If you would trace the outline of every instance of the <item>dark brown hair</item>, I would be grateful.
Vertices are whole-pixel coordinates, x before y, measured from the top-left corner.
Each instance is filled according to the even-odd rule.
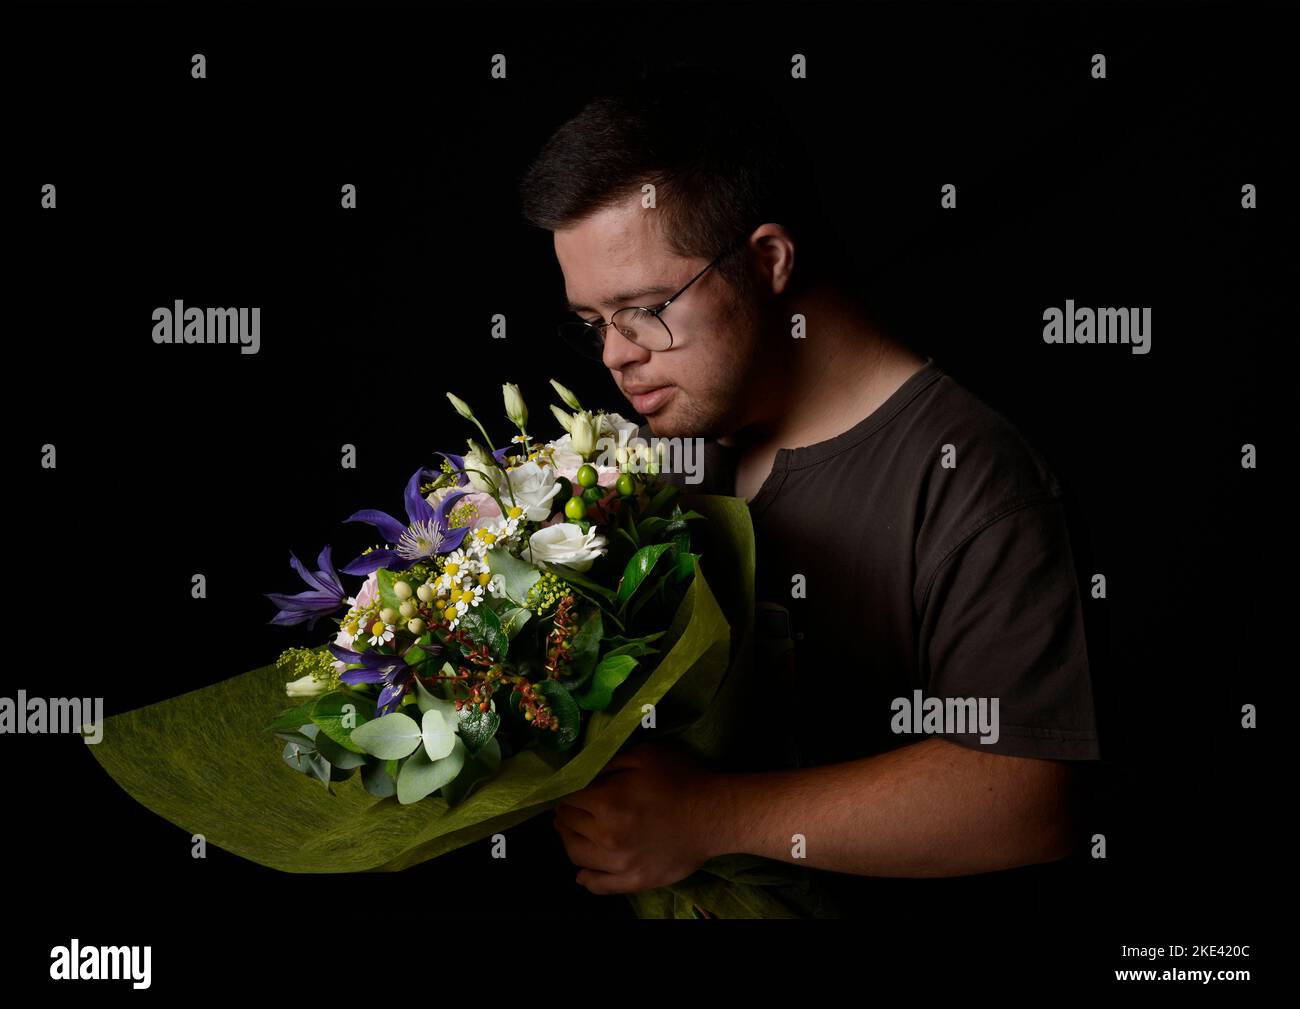
[[[709,259],[765,222],[785,226],[798,242],[793,289],[835,272],[832,268],[843,263],[838,235],[829,226],[811,179],[807,151],[775,101],[757,84],[701,67],[679,66],[653,72],[593,100],[555,131],[518,182],[523,217],[532,225],[551,231],[573,226],[590,214],[627,200],[647,183],[653,183],[663,236],[675,254]],[[743,256],[730,255],[716,267],[739,294],[751,292],[751,276]]]

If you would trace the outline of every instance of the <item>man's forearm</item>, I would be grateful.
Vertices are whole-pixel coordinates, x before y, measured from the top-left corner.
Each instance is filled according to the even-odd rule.
[[[941,876],[970,874],[1053,860],[1068,854],[1072,832],[1068,767],[1058,762],[988,754],[935,738],[865,759],[832,765],[771,772],[731,772],[718,775],[710,795],[717,831],[710,836],[711,854],[749,853],[802,865],[844,873],[884,876]],[[804,858],[795,857],[796,834],[805,837]]]

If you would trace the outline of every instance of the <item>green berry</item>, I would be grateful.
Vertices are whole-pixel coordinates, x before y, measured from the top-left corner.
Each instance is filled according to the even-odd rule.
[[[583,464],[578,470],[576,475],[579,484],[584,488],[588,488],[596,486],[598,482],[598,473],[596,469],[589,464]]]
[[[623,496],[632,496],[635,490],[635,484],[629,473],[623,473],[617,478],[616,487],[618,493]]]
[[[575,521],[584,517],[586,513],[586,505],[581,497],[574,496],[567,501],[564,507],[564,511],[567,518]]]
[[[586,488],[583,492],[582,498],[585,503],[590,506],[594,506],[600,501],[603,496],[603,489],[594,486]]]

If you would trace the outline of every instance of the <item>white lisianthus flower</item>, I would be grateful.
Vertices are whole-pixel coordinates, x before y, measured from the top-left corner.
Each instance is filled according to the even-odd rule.
[[[594,561],[605,553],[607,539],[593,526],[584,533],[576,523],[563,522],[536,530],[529,539],[529,549],[522,552],[522,556],[545,568],[553,564],[563,564],[579,572],[589,569]]]
[[[501,495],[502,501],[524,508],[524,518],[534,522],[540,522],[548,518],[553,509],[552,500],[559,492],[558,474],[551,464],[540,465],[533,459],[508,471],[505,475]],[[507,482],[510,489],[505,488]]]
[[[556,471],[556,476],[566,478],[573,484],[577,484],[577,472],[584,463],[583,458],[573,450],[571,436],[567,434],[551,443],[551,461]],[[622,470],[616,465],[607,465],[597,462],[590,463],[597,470],[599,487],[609,487],[615,484]]]
[[[328,683],[315,679],[310,673],[300,678],[286,684],[286,693],[288,697],[297,698],[309,698],[319,696],[325,693],[328,688]]]
[[[467,478],[475,490],[489,495],[496,490],[502,473],[491,454],[475,441],[467,439],[469,448],[464,457]]]
[[[627,420],[617,413],[608,413],[601,415],[601,436],[607,435],[613,437],[617,445],[622,433],[626,432],[625,439],[629,440],[637,435],[640,425]]]
[[[598,426],[596,420],[588,413],[581,411],[573,416],[573,422],[569,431],[572,451],[576,452],[585,461],[595,452],[598,433]]]

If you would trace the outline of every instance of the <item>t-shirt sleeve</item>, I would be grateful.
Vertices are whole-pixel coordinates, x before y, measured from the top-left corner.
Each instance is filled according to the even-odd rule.
[[[1062,502],[1054,496],[1020,503],[994,512],[939,557],[922,599],[919,650],[926,699],[942,698],[945,710],[964,717],[966,732],[934,732],[952,742],[993,753],[1062,760],[1098,759],[1100,755],[1080,595]],[[962,721],[941,722],[946,729],[961,729]]]

